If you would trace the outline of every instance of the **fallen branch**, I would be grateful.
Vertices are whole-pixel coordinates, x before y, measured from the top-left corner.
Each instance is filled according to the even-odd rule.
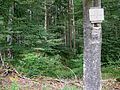
[[[77,80],[77,76],[76,75],[73,71],[73,70],[66,66],[63,66],[68,69],[74,74],[75,80]]]

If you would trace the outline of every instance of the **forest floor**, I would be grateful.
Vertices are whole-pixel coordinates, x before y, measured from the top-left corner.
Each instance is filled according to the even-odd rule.
[[[78,80],[72,79],[68,80],[70,79],[56,79],[48,77],[43,76],[32,78],[34,79],[29,79],[31,78],[17,76],[17,73],[16,75],[13,71],[12,73],[7,73],[6,77],[5,75],[4,77],[3,74],[0,74],[0,90],[83,90],[83,84],[82,79]],[[120,90],[120,82],[118,82],[114,79],[109,79],[107,80],[102,80],[102,90]]]

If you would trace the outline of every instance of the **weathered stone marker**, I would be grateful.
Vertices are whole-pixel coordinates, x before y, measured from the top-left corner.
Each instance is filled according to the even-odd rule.
[[[84,17],[84,73],[83,77],[84,85],[84,90],[101,90],[101,50],[102,38],[102,34],[101,23],[104,19],[104,11],[101,7],[101,0],[83,0]]]

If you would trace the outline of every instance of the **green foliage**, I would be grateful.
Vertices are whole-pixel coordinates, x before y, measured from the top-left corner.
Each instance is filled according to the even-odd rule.
[[[23,59],[21,60],[19,60],[19,62],[22,68],[20,68],[20,71],[24,73],[26,75],[30,77],[32,76],[39,75],[52,76],[50,77],[55,76],[57,76],[54,74],[56,74],[55,70],[59,68],[60,69],[62,64],[60,62],[60,57],[61,56],[57,55],[53,57],[49,57],[45,56],[46,57],[42,56],[38,56],[32,53],[27,53],[29,54],[25,54]]]
[[[43,90],[51,90],[49,88],[45,87],[44,86]]]
[[[68,86],[70,87],[66,87],[62,89],[58,89],[61,90],[81,90],[79,89],[83,90],[83,89],[79,87],[79,88],[75,86]]]
[[[81,78],[83,74],[83,54],[78,54],[77,57],[77,59],[70,59],[70,61],[66,63],[71,69],[72,67],[73,72],[79,77],[77,78]]]
[[[102,4],[105,9],[105,19],[103,23],[103,37],[102,52],[102,61],[107,62],[109,62],[109,60],[115,61],[119,59],[120,57],[120,46],[119,48],[120,44],[120,36],[119,38],[120,34],[120,25],[117,23],[120,23],[120,9],[119,0],[105,0]]]
[[[19,85],[15,80],[11,85],[11,87],[10,85],[11,90],[15,90],[19,89]]]
[[[119,68],[120,64],[120,60],[116,61],[117,62],[111,61],[109,59],[109,65],[106,65],[102,66],[102,75],[103,79],[114,78],[119,78],[120,76],[120,69]]]
[[[68,62],[70,63],[67,63],[68,66],[66,66],[60,61],[62,61],[65,59],[63,58],[58,54],[59,55],[54,55],[50,56],[43,53],[29,53],[27,52],[21,55],[23,55],[21,59],[22,60],[13,61],[16,62],[14,65],[17,69],[18,71],[23,73],[23,75],[25,75],[29,77],[40,76],[56,77],[57,78],[73,78],[75,77],[74,74],[75,73],[79,79],[80,77],[81,79],[83,71],[82,68],[83,70],[82,61],[83,63],[82,59],[83,55],[78,55],[79,59],[72,59]],[[69,68],[67,67],[69,66]]]

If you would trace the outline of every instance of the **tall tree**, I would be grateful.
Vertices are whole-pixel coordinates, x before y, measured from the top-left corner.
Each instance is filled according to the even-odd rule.
[[[9,10],[8,23],[8,31],[10,32],[12,30],[12,26],[11,26],[13,21],[12,17],[13,19],[14,9],[14,2],[12,1],[11,0]],[[7,41],[9,46],[11,46],[12,42],[12,35],[9,34],[7,37]],[[9,47],[8,50],[8,59],[11,59],[12,57],[12,53]]]
[[[71,13],[71,4],[72,4],[71,0],[68,0],[68,26],[67,37],[66,41],[67,39],[67,46],[71,47],[69,48],[72,49],[72,29],[71,25],[72,27],[71,18],[72,20]]]
[[[72,27],[73,25],[73,47],[75,50],[76,46],[75,43],[76,45],[75,40],[75,22],[74,9],[74,0],[72,0],[72,12],[73,16],[72,20],[73,24]],[[76,53],[74,50],[74,55]]]
[[[102,37],[101,32],[101,25],[100,23],[96,24],[92,24],[90,21],[89,16],[89,9],[92,7],[99,7],[100,9],[101,5],[101,0],[83,0],[84,17],[84,77],[83,75],[84,79],[84,90],[101,90],[101,83],[100,85],[101,77],[101,47],[102,39],[101,35]],[[94,27],[97,26],[97,28],[100,27],[100,28],[96,30]]]
[[[48,11],[47,10],[47,0],[45,0],[45,22],[44,27],[46,32],[47,28],[47,22],[48,20],[47,21],[48,17],[47,19],[48,14],[47,16]]]

